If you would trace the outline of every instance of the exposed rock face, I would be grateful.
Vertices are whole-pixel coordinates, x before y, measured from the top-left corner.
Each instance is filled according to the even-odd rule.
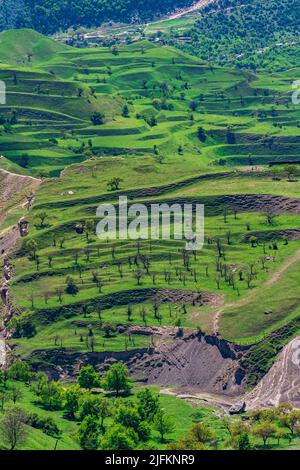
[[[229,414],[233,415],[240,414],[244,413],[246,409],[246,402],[241,403],[236,405],[233,405],[229,410]]]
[[[39,371],[44,371],[49,376],[56,380],[61,378],[67,380],[77,375],[81,367],[86,365],[91,364],[101,373],[105,372],[113,362],[122,361],[126,364],[134,357],[141,357],[149,350],[145,349],[139,349],[128,351],[115,352],[111,351],[105,352],[86,353],[82,354],[69,352],[62,348],[63,349],[43,350],[37,350],[32,353],[30,359],[34,370]]]
[[[300,337],[297,337],[284,347],[276,362],[265,376],[247,397],[246,397],[247,409],[264,408],[275,406],[284,402],[288,402],[296,408],[300,408]]]
[[[208,336],[201,334],[193,334],[185,338],[167,339],[158,343],[154,352],[150,355],[145,355],[140,359],[134,362],[134,358],[130,362],[130,369],[133,374],[146,377],[149,384],[157,384],[165,386],[177,386],[190,388],[205,392],[218,393],[233,395],[238,395],[242,393],[243,389],[243,385],[244,371],[240,368],[239,361],[242,351],[228,343],[214,336]]]
[[[215,336],[210,336],[190,330],[190,332],[185,331],[185,336],[178,335],[178,328],[170,327],[130,327],[131,334],[146,334],[150,335],[148,348],[119,352],[109,352],[78,354],[69,352],[63,349],[59,349],[43,351],[35,351],[31,356],[33,367],[37,370],[43,370],[48,374],[56,378],[62,377],[66,379],[77,374],[83,364],[92,364],[101,373],[105,372],[114,361],[122,361],[128,366],[131,376],[139,377],[142,381],[148,384],[158,384],[164,386],[174,386],[202,392],[220,393],[230,396],[241,395],[244,388],[243,381],[245,374],[240,367],[239,361],[243,353],[243,349],[235,346]]]

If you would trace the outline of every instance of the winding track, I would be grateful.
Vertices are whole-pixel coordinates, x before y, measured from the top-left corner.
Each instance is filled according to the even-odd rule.
[[[189,7],[178,11],[168,16],[150,23],[148,23],[149,25],[153,24],[157,24],[163,22],[177,19],[188,14],[199,10],[204,8],[210,4],[215,2],[215,0],[200,0],[195,3]]]

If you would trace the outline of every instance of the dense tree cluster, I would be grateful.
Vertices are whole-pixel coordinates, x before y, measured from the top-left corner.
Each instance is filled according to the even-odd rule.
[[[245,2],[241,0],[220,0],[203,10],[199,19],[188,33],[192,41],[183,47],[205,59],[217,62],[221,65],[231,63],[255,69],[257,65],[261,66],[263,58],[269,47],[281,47],[285,44],[292,44],[299,36],[300,12],[300,4],[298,0],[271,0],[267,1],[253,0]],[[276,48],[273,54],[278,57],[279,52]],[[173,36],[176,41],[176,32],[174,31]]]
[[[7,0],[1,0],[3,12],[0,22],[0,28],[5,29],[15,27],[31,27],[38,31],[47,34],[51,34],[59,30],[65,30],[71,27],[75,27],[84,26],[88,27],[97,26],[106,21],[139,22],[144,22],[165,14],[177,8],[181,8],[192,4],[194,0],[164,0],[160,2],[153,0],[117,0],[113,2],[106,0],[63,0],[57,2],[57,0],[25,0],[18,2]]]

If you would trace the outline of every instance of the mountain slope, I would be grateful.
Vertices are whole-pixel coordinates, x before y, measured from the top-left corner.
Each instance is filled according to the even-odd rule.
[[[112,2],[108,2],[105,0],[79,0],[76,2],[69,0],[62,0],[59,2],[56,0],[25,0],[19,3],[17,2],[13,9],[10,8],[11,0],[2,0],[3,9],[9,13],[2,15],[2,20],[0,26],[4,29],[15,27],[32,27],[37,30],[46,34],[51,34],[61,29],[64,30],[70,27],[88,26],[86,27],[97,26],[103,22],[112,20],[119,22],[147,21],[173,11],[178,8],[182,8],[193,4],[195,0],[164,0],[160,2],[153,0],[119,0]],[[11,10],[14,14],[10,13]]]
[[[230,63],[237,64],[254,68],[261,65],[267,48],[276,45],[288,44],[292,46],[299,40],[300,4],[299,0],[271,0],[267,1],[257,0],[243,1],[245,0],[218,0],[203,10],[200,17],[188,34],[192,42],[185,48],[204,59],[209,59],[222,65]],[[281,51],[277,49],[272,58],[278,60]]]
[[[66,51],[70,48],[46,37],[35,31],[30,29],[21,29],[17,30],[10,30],[0,33],[0,62],[4,63],[15,64],[24,63],[29,66],[31,62],[47,62],[56,54],[60,52]]]

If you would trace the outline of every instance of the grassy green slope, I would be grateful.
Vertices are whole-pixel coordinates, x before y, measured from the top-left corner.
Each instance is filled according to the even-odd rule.
[[[33,350],[56,349],[55,338],[59,334],[66,351],[81,352],[89,349],[74,333],[74,321],[80,321],[82,336],[86,335],[88,326],[93,325],[97,350],[122,350],[127,340],[126,335],[115,332],[110,339],[104,339],[103,325],[99,327],[97,305],[102,304],[104,323],[132,325],[143,324],[139,310],[144,307],[147,312],[147,326],[163,324],[201,327],[207,331],[213,331],[216,307],[189,305],[186,313],[181,302],[162,306],[158,317],[153,314],[152,288],[209,292],[224,301],[224,306],[234,304],[238,307],[224,308],[220,323],[221,332],[228,339],[254,342],[264,334],[298,316],[298,299],[287,307],[279,296],[277,314],[266,316],[263,311],[274,308],[266,302],[255,309],[246,301],[250,290],[263,297],[265,283],[300,246],[292,231],[299,226],[299,212],[295,209],[285,214],[285,202],[280,206],[281,214],[271,226],[262,214],[264,207],[255,201],[250,204],[243,199],[224,199],[224,195],[264,194],[299,198],[298,180],[287,181],[286,171],[281,167],[284,162],[299,162],[299,109],[290,103],[289,87],[290,73],[254,74],[213,66],[170,47],[159,47],[146,41],[120,47],[114,53],[110,48],[78,49],[59,48],[43,64],[36,51],[31,63],[25,67],[13,65],[1,67],[0,74],[8,84],[8,99],[4,111],[8,118],[16,110],[18,122],[1,130],[0,149],[8,160],[32,174],[42,171],[55,178],[45,180],[38,193],[33,210],[29,213],[30,235],[37,243],[38,263],[27,254],[21,244],[14,260],[15,276],[12,285],[12,300],[31,317],[37,328],[37,335],[30,340],[24,338],[12,339],[18,351],[28,357]],[[95,218],[97,204],[103,201],[116,201],[118,195],[108,191],[107,184],[115,175],[123,179],[120,190],[135,200],[150,202],[161,200],[196,200],[207,204],[205,248],[197,257],[191,256],[189,268],[183,265],[182,255],[183,243],[143,243],[142,248],[134,242],[100,242],[96,237],[76,234],[75,225]],[[216,242],[219,238],[226,252],[221,265],[228,265],[233,278],[216,271]],[[149,275],[140,258],[137,266],[130,264],[127,258],[137,256],[139,249],[151,259]],[[67,275],[72,275],[80,288],[77,296],[64,293]],[[105,111],[105,124],[93,126],[89,118],[95,110]],[[47,210],[46,226],[39,225],[38,215],[41,210]],[[141,336],[132,347],[147,347],[147,337]],[[250,288],[245,280],[253,264],[255,273]],[[142,270],[141,286],[136,283],[135,272],[137,268]],[[133,318],[127,319],[127,303],[133,303]],[[283,274],[282,283],[287,286],[292,270]],[[258,246],[251,247],[250,235],[258,237]],[[128,106],[129,116],[121,116],[124,103]],[[252,313],[248,323],[244,312],[250,309]],[[240,212],[235,219],[234,213],[237,203]],[[242,310],[237,303],[245,298]],[[265,267],[260,260],[267,256]],[[167,282],[166,270],[172,274]],[[270,297],[276,289],[275,284],[270,291]],[[35,54],[39,69],[34,67]],[[56,293],[62,289],[62,300]],[[276,241],[279,249],[275,251],[273,245]],[[221,275],[220,286],[215,280]]]
[[[17,30],[9,30],[0,33],[0,62],[24,66],[33,64],[36,66],[41,63],[51,60],[57,53],[68,50],[68,46],[65,46],[54,41],[33,30],[27,29],[21,29]]]

